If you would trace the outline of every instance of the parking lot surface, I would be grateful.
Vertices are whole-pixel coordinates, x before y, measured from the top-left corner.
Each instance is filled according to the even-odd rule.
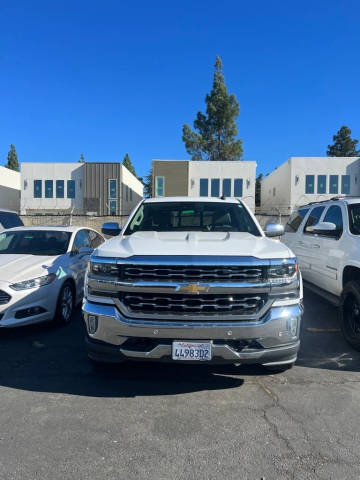
[[[360,353],[351,349],[345,342],[340,331],[336,308],[306,291],[305,313],[302,329],[302,344],[298,362],[292,370],[281,374],[270,374],[258,367],[130,363],[96,372],[87,359],[83,341],[84,333],[80,309],[71,325],[61,328],[46,324],[18,329],[0,331],[0,480],[55,479],[252,479],[325,479],[360,479]]]

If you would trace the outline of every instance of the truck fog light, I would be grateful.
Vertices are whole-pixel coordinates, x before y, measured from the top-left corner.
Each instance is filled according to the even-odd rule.
[[[88,318],[88,323],[89,333],[92,334],[96,332],[98,325],[98,320],[97,316],[91,315],[89,315]]]
[[[298,321],[297,317],[293,317],[289,319],[287,323],[288,323],[287,327],[289,332],[292,337],[296,337],[297,331]]]

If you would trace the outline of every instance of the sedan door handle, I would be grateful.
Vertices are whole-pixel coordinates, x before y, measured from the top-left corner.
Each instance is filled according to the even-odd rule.
[[[296,243],[300,246],[305,246],[306,245],[305,242],[301,241],[299,241]]]
[[[312,244],[312,247],[315,248],[320,248],[320,245],[318,244]]]

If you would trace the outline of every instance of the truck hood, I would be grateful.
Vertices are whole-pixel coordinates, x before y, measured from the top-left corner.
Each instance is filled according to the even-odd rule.
[[[126,258],[137,255],[148,256],[162,256],[166,255],[177,256],[250,256],[262,259],[283,259],[295,256],[283,243],[264,237],[256,237],[248,233],[236,232],[162,232],[148,231],[135,233],[129,236],[117,236],[107,241],[100,246],[94,254],[98,256]]]
[[[57,257],[51,256],[44,256],[20,254],[0,254],[0,281],[11,283],[13,283],[38,277],[47,274],[49,270],[49,268]]]

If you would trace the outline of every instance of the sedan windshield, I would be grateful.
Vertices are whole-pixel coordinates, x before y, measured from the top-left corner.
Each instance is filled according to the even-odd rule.
[[[360,204],[350,204],[349,206],[348,204],[349,220],[349,224],[351,234],[360,235]]]
[[[175,232],[182,231],[223,232],[245,232],[257,236],[261,235],[256,225],[247,210],[241,203],[219,202],[190,202],[173,202],[145,203],[141,205],[133,217],[124,234],[129,235],[139,231]]]
[[[33,230],[22,230],[20,231],[8,231],[0,234],[0,254],[22,254],[35,255],[54,256],[63,254],[67,252],[69,242],[72,232]]]

